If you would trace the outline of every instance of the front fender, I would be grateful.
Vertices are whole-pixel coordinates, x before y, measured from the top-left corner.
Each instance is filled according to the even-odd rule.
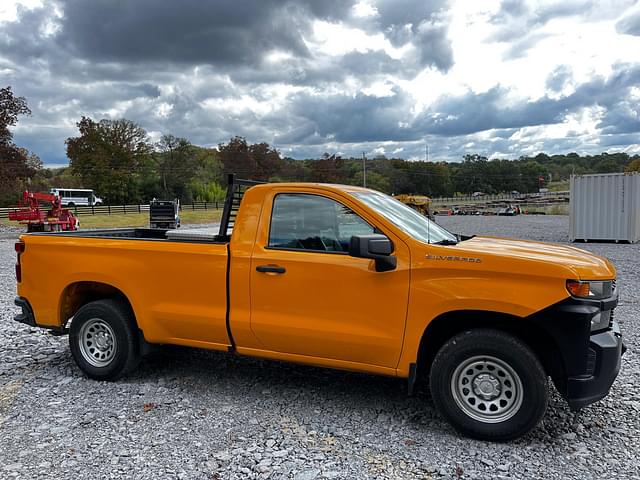
[[[525,318],[563,300],[568,297],[564,278],[529,275],[522,273],[499,273],[478,269],[472,272],[460,269],[432,268],[412,272],[412,278],[404,344],[397,371],[398,376],[405,377],[409,375],[410,365],[417,362],[420,344],[423,334],[434,319],[451,312],[468,311],[478,311],[519,318]]]

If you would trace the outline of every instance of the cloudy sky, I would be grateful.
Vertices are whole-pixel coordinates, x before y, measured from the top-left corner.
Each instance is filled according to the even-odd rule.
[[[328,152],[424,158],[427,143],[431,159],[459,160],[466,152],[511,158],[543,151],[549,153],[620,151],[640,154],[640,2],[636,0],[493,1],[449,0],[179,0],[2,0],[0,7],[0,84],[27,98],[33,113],[15,129],[15,142],[36,152],[49,165],[66,163],[64,139],[77,133],[75,124],[83,114],[94,118],[128,118],[142,125],[155,140],[164,132],[185,137],[198,145],[213,146],[238,134],[253,142],[267,141],[289,157],[306,158]]]

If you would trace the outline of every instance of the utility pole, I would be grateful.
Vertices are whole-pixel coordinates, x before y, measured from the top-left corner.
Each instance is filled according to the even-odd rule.
[[[430,180],[429,175],[428,173],[426,178],[427,190],[427,194],[431,195],[430,184]],[[426,160],[428,164],[429,161],[429,147],[428,142],[425,146]]]
[[[362,152],[363,166],[363,187],[366,188],[366,161],[365,152]]]

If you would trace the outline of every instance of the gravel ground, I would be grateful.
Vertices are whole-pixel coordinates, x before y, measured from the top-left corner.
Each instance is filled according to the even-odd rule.
[[[623,296],[617,312],[629,349],[610,397],[574,415],[554,392],[544,422],[528,436],[508,444],[492,444],[459,437],[437,414],[426,391],[407,398],[404,381],[237,357],[221,353],[180,348],[166,348],[144,360],[136,373],[114,384],[87,380],[72,362],[66,337],[59,338],[14,322],[14,256],[12,240],[0,240],[0,311],[3,328],[0,347],[0,478],[61,478],[65,479],[134,478],[153,479],[292,478],[296,479],[345,478],[640,478],[640,381],[638,300],[640,294],[637,264],[640,245],[584,244],[584,248],[611,258],[618,267]],[[439,222],[454,231],[489,234],[563,242],[567,239],[568,217],[438,217]]]

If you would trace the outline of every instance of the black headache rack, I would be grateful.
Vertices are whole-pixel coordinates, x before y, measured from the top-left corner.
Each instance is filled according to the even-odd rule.
[[[221,239],[228,239],[232,231],[240,204],[245,192],[252,186],[267,183],[258,181],[238,179],[235,174],[228,174],[228,186],[218,236]]]

